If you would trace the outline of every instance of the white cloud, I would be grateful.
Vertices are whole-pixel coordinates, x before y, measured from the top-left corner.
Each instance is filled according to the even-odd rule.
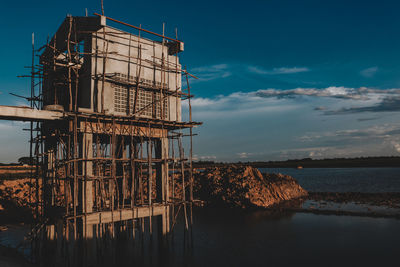
[[[271,70],[266,70],[260,67],[254,66],[248,66],[248,71],[254,73],[264,75],[272,75],[287,74],[291,74],[305,72],[309,72],[310,70],[309,68],[305,67],[286,67],[274,68]]]
[[[200,160],[205,161],[211,160],[215,160],[218,158],[214,155],[203,155],[201,156],[197,155],[193,155],[193,160],[196,161]]]
[[[191,72],[199,78],[199,81],[209,81],[214,80],[220,78],[226,78],[232,75],[231,71],[230,70],[229,71],[230,67],[228,64],[215,64],[217,65],[204,66],[198,67],[191,69]],[[193,82],[198,80],[192,80],[192,82]]]
[[[350,108],[379,106],[390,98],[400,97],[400,89],[389,89],[381,90],[370,88],[351,88],[336,86],[324,88],[297,88],[289,90],[270,89],[247,92],[237,92],[226,95],[220,95],[212,97],[194,98],[192,102],[193,110],[193,120],[198,121],[203,121],[205,124],[195,130],[199,132],[199,142],[196,148],[205,160],[208,154],[215,155],[220,160],[239,160],[243,159],[256,160],[282,159],[311,157],[315,158],[399,155],[400,133],[400,125],[394,116],[389,116],[384,113],[379,113],[380,121],[370,121],[377,115],[365,117],[369,120],[359,121],[361,113],[350,113],[346,116],[320,116],[329,111]],[[247,141],[238,142],[245,136]],[[392,107],[396,102],[390,102]]]
[[[287,90],[269,89],[246,92],[235,92],[228,95],[218,95],[211,98],[194,98],[191,103],[194,110],[194,115],[203,119],[217,116],[224,117],[242,116],[252,114],[270,112],[283,112],[303,107],[308,102],[313,101],[314,106],[313,110],[321,112],[325,115],[335,115],[364,112],[365,111],[374,112],[393,111],[391,112],[400,111],[400,101],[395,101],[400,95],[400,89],[391,89],[381,90],[362,87],[358,88],[337,87],[334,86],[320,89],[314,88],[299,88]],[[308,98],[306,102],[297,100],[299,97]],[[187,108],[187,101],[185,101],[182,106]],[[332,101],[335,99],[341,99],[344,101]],[[325,99],[332,99],[331,101],[323,100]]]
[[[354,106],[346,108],[342,108],[337,110],[331,111],[326,111],[325,114],[328,115],[352,114],[356,113],[373,112],[396,112],[400,111],[400,96],[396,96],[381,94],[381,97],[378,102],[373,104],[374,105],[358,106],[354,107]]]
[[[334,98],[352,99],[357,100],[368,100],[373,96],[379,95],[400,94],[400,89],[388,89],[384,90],[367,88],[365,87],[355,88],[351,88],[340,86],[332,86],[325,88],[298,88],[286,90],[272,89],[259,90],[255,93],[261,97],[282,97],[280,98],[299,96],[329,97]]]
[[[213,105],[217,103],[217,100],[208,98],[196,97],[198,98],[193,98],[191,101],[191,106],[194,107],[203,107]]]
[[[400,138],[400,124],[395,124],[387,124],[375,125],[368,127],[360,129],[355,128],[351,129],[346,129],[334,131],[307,133],[299,138],[302,142],[311,142],[320,139],[328,137],[328,138],[337,137],[343,138],[343,137],[355,139],[359,139],[363,138],[367,139],[372,137],[377,138],[384,138],[396,136],[398,135]]]
[[[372,67],[362,70],[361,72],[360,70],[360,75],[365,76],[363,77],[369,78],[373,77],[378,71],[378,67],[374,66],[376,67]]]
[[[329,110],[325,107],[322,108],[318,107],[313,110],[325,110],[324,115],[338,115],[359,113],[368,112],[396,112],[400,111],[400,89],[397,88],[393,89],[376,89],[363,87],[357,88],[352,88],[332,86],[330,87],[320,89],[316,88],[299,88],[287,90],[268,89],[264,90],[259,90],[255,92],[255,95],[266,98],[294,98],[302,96],[305,97],[332,98],[332,99],[336,98],[346,100],[341,102],[339,107],[337,107],[333,110]]]
[[[197,80],[190,77],[191,82],[203,82],[226,78],[238,73],[248,72],[253,73],[264,75],[279,75],[300,73],[304,72],[308,72],[311,70],[306,67],[283,67],[273,68],[270,70],[266,70],[260,67],[243,64],[228,64],[225,63],[221,64],[217,64],[206,66],[201,66],[193,68],[189,71],[200,79]]]
[[[398,142],[392,141],[391,143],[396,151],[400,153],[400,143]]]
[[[202,72],[215,71],[224,70],[228,68],[228,64],[214,64],[216,65],[205,66],[197,67],[192,69],[193,72]]]
[[[191,103],[193,110],[193,116],[202,120],[209,118],[235,117],[240,116],[240,117],[247,116],[251,114],[262,114],[266,112],[273,113],[294,109],[298,104],[294,103],[284,102],[284,100],[268,99],[257,96],[254,92],[245,93],[241,92],[236,92],[228,95],[219,95],[212,98],[194,98]],[[183,108],[188,108],[188,104],[186,100],[182,105]]]
[[[365,154],[365,148],[361,147],[352,147],[350,150],[349,147],[340,147],[318,146],[309,147],[281,150],[279,157],[282,159],[298,159],[305,158],[309,157],[315,159],[331,158],[336,157],[354,157]]]
[[[316,157],[316,152],[319,151],[322,157],[330,156],[334,155],[339,156],[342,154],[346,156],[356,156],[357,153],[364,156],[368,156],[366,153],[378,155],[398,155],[400,152],[400,123],[386,123],[379,125],[373,125],[369,127],[359,129],[355,128],[344,129],[335,131],[327,131],[308,133],[298,138],[305,145],[309,144],[321,146],[321,149],[317,150],[314,147],[309,149],[314,153],[310,153],[310,156]],[[301,148],[300,150],[303,154],[308,149]],[[361,153],[364,149],[365,153]]]
[[[245,159],[249,158],[249,156],[253,155],[253,153],[243,152],[239,153],[237,153],[237,157],[238,155],[240,159]]]

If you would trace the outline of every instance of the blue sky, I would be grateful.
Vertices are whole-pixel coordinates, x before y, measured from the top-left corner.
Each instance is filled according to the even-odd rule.
[[[272,160],[309,157],[313,158],[400,155],[400,21],[398,1],[287,1],[283,0],[259,1],[203,1],[199,2],[177,1],[105,1],[105,11],[108,16],[158,32],[162,32],[162,23],[166,21],[167,35],[174,36],[174,29],[178,26],[178,35],[185,43],[185,51],[181,57],[182,62],[200,80],[191,80],[192,89],[197,98],[193,100],[194,119],[205,123],[195,131],[199,134],[195,139],[195,158],[204,160],[209,159],[220,161]],[[0,105],[23,105],[23,101],[9,95],[9,91],[26,95],[29,90],[29,81],[15,77],[27,71],[23,67],[30,64],[30,48],[31,33],[35,32],[37,43],[44,44],[48,35],[52,35],[67,14],[84,15],[86,7],[90,14],[100,11],[100,1],[69,1],[67,5],[51,1],[11,1],[2,3],[0,57],[3,63],[0,67]],[[28,135],[20,129],[28,126],[21,123],[0,122],[1,136],[0,162],[11,162],[26,154]]]

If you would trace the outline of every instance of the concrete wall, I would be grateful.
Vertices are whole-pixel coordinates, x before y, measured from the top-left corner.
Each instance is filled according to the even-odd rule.
[[[147,103],[155,102],[155,111],[151,106],[136,116],[161,119],[161,110],[165,110],[164,106],[167,106],[164,119],[171,121],[181,121],[181,99],[173,96],[167,96],[161,97],[161,91],[169,90],[175,92],[181,92],[181,67],[179,60],[173,51],[183,51],[183,43],[177,43],[166,40],[163,47],[162,42],[139,37],[133,34],[107,26],[105,18],[89,17],[67,17],[53,38],[52,43],[57,44],[57,53],[47,47],[41,58],[41,62],[46,61],[46,74],[43,81],[44,105],[60,104],[65,110],[69,110],[69,90],[67,80],[66,42],[71,19],[74,26],[70,35],[77,38],[76,42],[83,44],[81,64],[77,64],[73,67],[79,70],[78,107],[87,109],[91,111],[117,115],[130,115],[134,113],[132,108],[135,94],[137,77],[140,77],[140,86],[139,95],[136,107],[136,112],[145,106],[143,99],[147,98]],[[72,93],[75,94],[75,79],[74,70],[71,77]],[[161,68],[163,55],[165,64],[162,73]],[[53,54],[58,58],[54,68]],[[76,106],[74,94],[72,100],[72,107]],[[73,42],[69,48],[74,51]],[[125,99],[125,104],[121,104],[121,99]],[[132,104],[128,109],[128,101]],[[165,98],[165,103],[159,100]],[[116,101],[122,105],[116,106]],[[121,83],[114,83],[117,79]]]
[[[92,97],[91,107],[100,111],[102,110],[101,104],[102,100],[101,92],[103,87],[103,66],[105,66],[104,101],[104,109],[106,114],[127,115],[126,113],[115,108],[116,97],[115,90],[119,86],[119,91],[124,90],[130,97],[130,102],[133,102],[135,91],[137,77],[140,77],[141,87],[148,93],[139,93],[139,100],[137,104],[137,110],[140,108],[140,96],[152,94],[150,90],[146,90],[146,86],[154,86],[161,87],[163,82],[163,90],[181,90],[181,79],[179,59],[173,55],[169,55],[167,45],[163,47],[162,43],[142,38],[107,26],[92,34],[91,43],[91,53],[98,55],[91,57],[90,67],[92,75],[99,78],[91,80],[91,93]],[[168,112],[165,117],[166,120],[175,121],[181,121],[181,105],[180,100],[173,96],[167,96],[164,103],[168,106]],[[123,85],[118,85],[109,81],[116,79],[132,84],[130,92],[127,92],[127,87]],[[160,69],[163,53],[166,62],[165,66],[169,71],[164,71],[163,77]],[[138,116],[145,117],[151,117],[145,112]],[[156,106],[160,106],[162,101],[156,101]],[[106,60],[103,51],[108,51]],[[142,67],[138,70],[140,61]],[[150,106],[147,111],[152,111]],[[175,71],[177,65],[178,73]]]

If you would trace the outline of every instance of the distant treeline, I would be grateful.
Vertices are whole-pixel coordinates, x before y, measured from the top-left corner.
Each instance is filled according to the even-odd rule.
[[[21,157],[18,159],[18,163],[0,163],[0,168],[3,167],[19,166],[26,165],[34,165],[36,164],[36,160],[33,156],[33,158],[31,158],[27,156],[23,156],[25,157]]]
[[[5,167],[12,166],[21,166],[24,164],[18,163],[0,163],[0,166],[7,166]]]
[[[400,157],[390,156],[392,157],[370,157],[348,158],[319,159],[304,158],[302,159],[291,159],[284,161],[269,161],[243,162],[229,163],[225,162],[203,161],[199,161],[193,162],[193,167],[198,168],[217,166],[227,165],[227,164],[250,165],[254,167],[261,168],[296,168],[300,167],[307,168],[322,168],[359,167],[400,167]]]

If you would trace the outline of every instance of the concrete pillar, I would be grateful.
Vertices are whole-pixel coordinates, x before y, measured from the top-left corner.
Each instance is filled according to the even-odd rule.
[[[165,213],[163,213],[161,217],[162,217],[162,235],[165,236],[170,232],[170,208],[169,206],[165,206]]]
[[[168,174],[168,139],[166,138],[160,138],[156,143],[155,152],[156,150],[156,158],[158,159],[162,159],[163,161],[159,163],[156,164],[156,172],[157,198],[157,202],[166,203],[169,199],[169,192],[168,187],[169,183]]]
[[[120,193],[121,191],[120,198],[122,198],[122,203],[123,207],[125,204],[125,200],[129,194],[128,185],[128,175],[127,171],[125,167],[125,161],[124,163],[118,164],[117,167],[117,173],[120,172],[119,176],[120,174],[124,177],[120,186],[121,188]],[[118,158],[127,159],[127,145],[126,140],[124,136],[121,136],[121,141],[120,139],[121,146],[121,150],[119,155],[117,155]]]
[[[84,238],[87,239],[92,239],[94,236],[94,224],[90,224],[86,223],[84,218],[81,220],[83,220],[84,234]]]
[[[168,160],[168,138],[160,138],[157,144],[156,149],[157,147],[156,154],[157,158],[164,160],[158,164],[157,169],[157,195],[161,194],[159,195],[159,201],[165,205],[165,210],[161,216],[157,216],[159,228],[158,230],[161,235],[164,236],[170,231],[170,219],[169,206],[166,204],[169,200],[169,182],[168,163],[167,158]]]
[[[83,212],[89,213],[93,211],[93,182],[85,179],[87,177],[93,176],[93,161],[82,161],[82,173],[84,177],[82,184],[82,192],[81,197],[82,197],[81,201],[82,207]],[[82,144],[81,154],[80,156],[84,159],[93,159],[93,134],[87,133],[82,133],[82,140],[81,144]]]
[[[169,200],[169,176],[168,163],[167,158],[168,160],[169,145],[168,138],[161,138],[161,149],[162,159],[164,160],[162,164],[163,190],[163,200],[166,202],[170,201]]]
[[[129,145],[129,157],[131,160],[130,166],[131,170],[130,182],[131,186],[130,191],[131,202],[132,208],[135,204],[135,199],[139,191],[138,188],[138,168],[137,163],[132,159],[136,159],[138,158],[139,150],[139,146],[135,140],[131,137]]]
[[[96,225],[94,224],[89,224],[87,223],[85,218],[82,219],[84,230],[83,235],[85,247],[84,249],[86,252],[86,258],[87,262],[92,262],[96,260],[96,238],[98,238],[94,229]]]
[[[54,137],[52,136],[50,132],[46,132],[46,136],[49,136],[46,140],[44,149],[46,150],[45,157],[45,167],[43,171],[45,178],[43,181],[43,198],[45,207],[51,207],[55,205],[55,201],[57,194],[55,184],[55,180],[56,172],[55,165],[56,141]],[[42,211],[45,213],[49,212],[52,209],[46,209],[46,208]],[[46,125],[46,127],[52,127],[47,125]]]
[[[47,239],[50,240],[54,240],[55,238],[55,225],[47,225],[46,227]]]
[[[170,198],[169,191],[169,171],[168,167],[169,147],[169,142],[168,138],[164,137],[166,138],[161,138],[162,157],[164,160],[162,165],[163,187],[163,193],[164,203],[168,206],[167,202],[168,203]],[[167,206],[165,207],[165,212],[162,217],[163,217],[163,236],[170,232],[170,208],[171,207]]]
[[[55,204],[55,199],[56,195],[54,182],[55,176],[55,153],[54,149],[51,149],[47,151],[48,156],[47,161],[47,170],[48,168],[47,177],[47,185],[51,191],[50,196],[51,194],[51,199],[48,199],[50,206],[54,206]]]

